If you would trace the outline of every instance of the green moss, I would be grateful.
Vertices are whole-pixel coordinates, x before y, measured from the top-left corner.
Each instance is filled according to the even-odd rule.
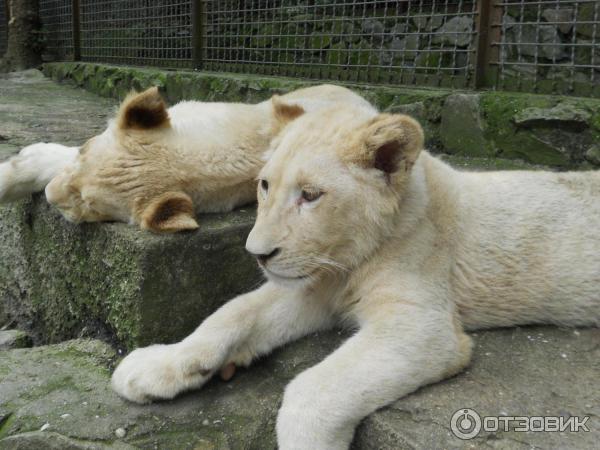
[[[528,130],[518,130],[514,124],[514,115],[529,107],[549,108],[555,105],[558,100],[554,97],[523,94],[492,92],[482,93],[480,103],[484,120],[484,136],[494,149],[496,153],[503,158],[514,159],[521,159],[535,164],[565,166],[569,165],[568,157],[538,139]]]
[[[591,118],[590,123],[591,131],[595,141],[598,142],[600,139],[600,106],[599,108],[598,106],[596,114]]]
[[[332,44],[332,38],[331,34],[317,33],[312,33],[308,38],[308,43],[307,48],[314,50],[319,50],[327,48]]]
[[[8,435],[12,426],[16,419],[15,415],[11,413],[7,414],[9,415],[4,416],[0,422],[0,440],[4,437]],[[3,404],[3,408],[7,409],[11,406],[8,404]]]

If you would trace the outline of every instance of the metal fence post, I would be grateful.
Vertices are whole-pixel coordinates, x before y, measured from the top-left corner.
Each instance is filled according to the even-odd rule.
[[[80,18],[80,0],[72,0],[72,18],[73,58],[74,61],[81,61],[81,41]]]
[[[477,39],[475,77],[475,88],[489,87],[494,86],[497,72],[497,68],[495,65],[498,61],[499,52],[497,47],[492,44],[499,41],[500,37],[502,14],[502,7],[497,5],[497,0],[478,0]]]
[[[203,36],[204,4],[203,0],[192,0],[192,59],[193,69],[200,70],[203,68]]]

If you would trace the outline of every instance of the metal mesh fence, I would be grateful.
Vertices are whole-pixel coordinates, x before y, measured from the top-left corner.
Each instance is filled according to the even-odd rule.
[[[6,51],[7,45],[8,36],[8,32],[7,11],[6,0],[0,0],[0,59]]]
[[[39,0],[47,52],[53,60],[79,59],[88,61],[264,74],[329,80],[452,87],[485,87],[511,90],[600,96],[600,0],[590,0],[303,0]]]
[[[80,10],[81,16],[81,60],[173,67],[191,67],[191,0],[81,0]]]
[[[73,58],[72,0],[39,0],[39,12],[42,25],[42,32],[44,47],[43,60],[68,60]]]
[[[548,0],[544,1],[530,0],[496,2],[497,6],[502,8],[499,40],[495,44],[499,49],[497,62],[498,70],[496,85],[502,89],[536,92],[562,92],[600,96],[600,0]]]
[[[205,5],[206,22],[204,28],[205,53],[203,60],[207,69],[357,81],[414,84],[427,84],[462,87],[470,85],[474,62],[476,1],[437,0],[406,1],[402,2],[337,0],[308,2],[261,0],[250,1],[230,0],[206,0]]]

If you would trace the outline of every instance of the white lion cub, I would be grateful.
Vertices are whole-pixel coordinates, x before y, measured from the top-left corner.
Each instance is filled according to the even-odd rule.
[[[40,143],[25,148],[15,157],[0,165],[0,202],[13,200],[45,188],[46,198],[69,220],[75,222],[118,221],[127,222],[155,232],[173,232],[198,228],[195,213],[229,211],[236,207],[256,200],[255,178],[264,164],[270,141],[280,131],[282,123],[298,114],[298,104],[310,111],[325,108],[340,103],[370,108],[367,101],[346,88],[332,85],[321,85],[302,89],[254,105],[228,103],[185,101],[168,108],[156,88],[129,95],[121,104],[118,114],[103,133],[88,140],[80,149],[53,144]],[[288,107],[287,101],[294,101],[295,105]]]
[[[550,323],[573,326],[599,326],[600,314],[600,172],[574,173],[518,172],[469,173],[456,171],[423,150],[423,134],[420,125],[405,115],[378,114],[367,108],[336,107],[305,114],[290,122],[272,145],[274,153],[258,176],[258,217],[245,246],[257,259],[269,281],[259,289],[231,300],[202,323],[192,335],[174,345],[156,345],[135,350],[120,363],[112,378],[112,385],[121,396],[138,403],[170,398],[187,389],[198,388],[223,367],[230,373],[232,364],[247,365],[258,356],[309,333],[334,326],[342,320],[354,322],[359,331],[322,362],[300,374],[287,386],[277,421],[277,436],[280,449],[347,450],[358,422],[371,412],[425,385],[456,374],[470,362],[471,340],[463,330],[533,323]]]

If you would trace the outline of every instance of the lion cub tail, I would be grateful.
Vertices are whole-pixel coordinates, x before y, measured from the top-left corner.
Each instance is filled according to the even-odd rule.
[[[27,196],[33,193],[44,190],[47,184],[66,167],[74,162],[78,154],[78,147],[69,147],[52,143],[36,143],[22,149],[19,154],[0,164],[0,203],[10,202]]]

